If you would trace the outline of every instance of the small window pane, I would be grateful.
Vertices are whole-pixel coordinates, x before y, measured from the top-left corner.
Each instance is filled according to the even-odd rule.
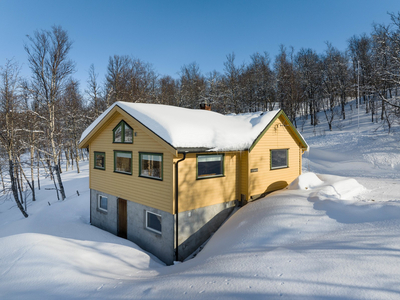
[[[99,152],[95,152],[95,168],[100,169],[105,169],[105,153]]]
[[[162,179],[162,155],[158,154],[141,154],[141,171],[140,175],[142,176],[154,178],[158,179]]]
[[[287,167],[287,149],[284,149],[280,150],[271,150],[271,167],[272,169],[279,168],[283,168]]]
[[[132,143],[133,139],[133,132],[132,128],[129,127],[125,124],[124,123],[125,127],[125,137],[124,142],[127,143]]]
[[[202,155],[204,156],[199,156],[197,157],[198,167],[198,178],[205,177],[222,176],[223,174],[223,155]]]
[[[146,227],[154,231],[156,231],[160,233],[162,232],[161,216],[154,214],[150,212],[147,212],[147,222]]]
[[[115,171],[118,172],[126,173],[131,174],[132,170],[131,171],[132,161],[132,153],[130,152],[115,152]]]
[[[122,142],[122,124],[116,128],[114,132],[114,142]]]
[[[98,207],[103,210],[107,210],[108,204],[108,198],[103,196],[99,195]]]

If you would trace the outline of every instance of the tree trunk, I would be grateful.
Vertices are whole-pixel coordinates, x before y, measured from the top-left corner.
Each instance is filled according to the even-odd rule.
[[[341,99],[341,103],[342,117],[344,121],[346,117],[345,112],[346,96],[344,95],[343,94]]]
[[[58,164],[57,164],[59,167],[59,172],[62,173],[61,164],[61,158],[60,160],[61,156],[61,152],[59,152],[58,157]]]
[[[66,164],[66,171],[67,173],[70,164],[69,159],[69,153],[68,149],[65,149]]]
[[[59,185],[62,198],[63,201],[66,197],[64,188],[61,177],[60,172],[60,167],[61,166],[57,165],[55,166],[54,167],[54,168],[56,172],[57,180]]]
[[[5,186],[3,174],[1,164],[0,162],[0,174],[3,190],[3,194],[5,194]]]
[[[46,159],[47,167],[49,169],[50,175],[51,180],[55,179],[53,177],[53,173],[51,164],[50,159]]]
[[[54,135],[55,131],[55,106],[53,103],[53,101],[52,100],[50,105],[49,103],[49,136],[52,153],[52,158],[54,166],[58,164],[58,160],[56,148]]]
[[[370,121],[374,122],[374,111],[375,113],[374,108],[374,99],[372,98],[370,102],[371,110],[371,116],[372,120]]]
[[[79,163],[80,155],[79,157],[79,152],[78,143],[76,139],[75,143],[75,147],[76,155],[75,157],[77,169],[77,173],[80,173]]]
[[[32,144],[30,147],[30,161],[31,177],[31,181],[33,184],[34,180],[34,148]],[[34,187],[32,191],[33,195],[32,200],[35,201],[36,199],[35,200]]]
[[[20,174],[22,174],[28,184],[30,189],[31,189],[32,193],[32,200],[35,201],[36,201],[35,196],[34,186],[33,181],[33,176],[32,179],[32,185],[29,181],[25,173],[22,168],[20,160],[18,158],[18,161],[20,169]],[[22,176],[20,176],[21,180],[21,186],[22,184]]]
[[[71,160],[71,169],[74,170],[74,160],[73,157],[74,159],[74,154],[72,150],[72,148],[69,148]]]
[[[18,191],[15,178],[14,177],[14,173],[13,162],[10,158],[9,163],[9,169],[10,177],[12,188],[12,192],[16,203],[21,212],[26,219],[28,216],[28,215],[24,209],[18,197]]]
[[[20,171],[19,173],[18,168],[19,167],[15,168],[16,172],[16,176],[17,176],[16,178],[18,190],[20,195],[20,200],[22,204],[24,203],[24,199],[22,194],[22,190],[21,185],[22,187],[22,182],[20,182],[20,178],[21,176],[19,175]]]
[[[38,154],[40,152],[37,152],[37,175],[38,188],[40,191],[40,156]]]

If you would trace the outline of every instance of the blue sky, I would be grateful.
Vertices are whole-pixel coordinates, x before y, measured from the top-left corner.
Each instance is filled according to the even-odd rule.
[[[4,65],[6,59],[13,58],[22,65],[22,75],[28,78],[29,72],[26,54],[23,47],[27,34],[32,35],[36,29],[50,29],[52,25],[60,25],[67,31],[74,44],[69,57],[76,62],[77,70],[73,77],[80,80],[82,89],[86,88],[87,73],[89,66],[93,63],[101,81],[104,80],[109,57],[115,54],[132,56],[152,64],[156,71],[162,75],[170,75],[177,78],[181,65],[198,62],[203,75],[215,69],[222,73],[227,54],[235,52],[237,63],[249,62],[251,54],[258,52],[269,52],[272,62],[279,49],[280,44],[294,47],[296,51],[303,47],[311,48],[322,54],[326,47],[325,42],[329,41],[340,50],[346,49],[348,39],[352,36],[371,32],[373,23],[389,23],[390,19],[386,12],[400,12],[400,0],[342,0],[328,1],[322,0],[232,1],[167,1],[143,1],[63,0],[0,0],[0,65]]]

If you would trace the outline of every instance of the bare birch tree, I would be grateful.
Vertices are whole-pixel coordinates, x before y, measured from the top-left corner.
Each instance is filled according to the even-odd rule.
[[[49,154],[54,165],[58,165],[58,156],[60,152],[56,144],[56,108],[67,79],[75,71],[75,63],[68,58],[68,54],[71,49],[72,43],[69,39],[67,32],[59,26],[53,26],[50,31],[43,30],[39,31],[35,31],[33,36],[27,36],[29,43],[25,45],[25,49],[28,55],[29,66],[32,72],[32,88],[37,96],[45,115],[41,116],[46,119],[47,135],[47,139],[50,147]]]
[[[14,175],[16,170],[19,166],[17,162],[19,155],[17,147],[18,145],[19,139],[17,135],[20,131],[17,127],[18,122],[17,119],[20,113],[19,107],[20,105],[20,96],[18,91],[19,87],[19,72],[20,68],[18,64],[12,61],[8,60],[5,65],[1,70],[0,75],[0,141],[7,153],[9,164],[9,173],[11,184],[12,194],[17,205],[24,217],[29,217],[22,205],[22,198],[18,194],[18,182]]]

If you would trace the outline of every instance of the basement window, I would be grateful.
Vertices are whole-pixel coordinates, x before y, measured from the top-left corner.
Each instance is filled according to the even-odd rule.
[[[287,168],[288,166],[288,149],[273,149],[275,150],[270,150],[271,168],[272,169],[276,169]]]
[[[146,228],[154,232],[161,234],[162,232],[162,216],[149,211],[146,211]]]
[[[103,211],[107,211],[108,207],[108,198],[104,196],[100,195],[98,197],[98,209]]]
[[[113,130],[113,143],[133,143],[133,130],[125,121],[121,121]]]
[[[217,177],[220,177],[224,175],[224,155],[222,154],[217,154],[213,155],[197,155],[197,179]]]

